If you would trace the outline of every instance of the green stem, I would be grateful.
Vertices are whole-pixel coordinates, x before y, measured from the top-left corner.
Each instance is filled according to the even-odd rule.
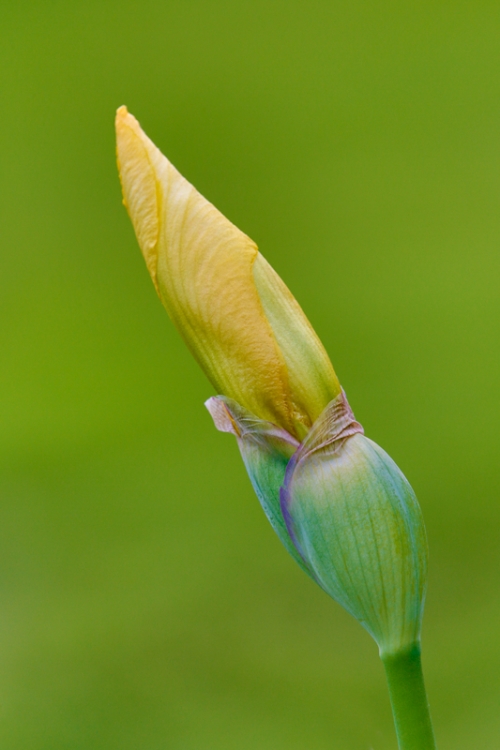
[[[436,750],[435,742],[423,677],[421,662],[420,644],[416,643],[409,648],[394,654],[381,655],[386,674],[399,746],[399,750]]]

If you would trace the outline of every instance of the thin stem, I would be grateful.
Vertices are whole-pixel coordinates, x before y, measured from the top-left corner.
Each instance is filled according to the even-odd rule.
[[[421,662],[420,644],[416,643],[409,648],[394,654],[381,655],[386,674],[399,746],[399,750],[436,750],[435,741],[423,677]]]

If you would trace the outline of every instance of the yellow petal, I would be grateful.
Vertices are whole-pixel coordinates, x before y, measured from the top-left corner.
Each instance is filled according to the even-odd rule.
[[[329,358],[321,342],[298,303],[282,280],[259,252],[253,267],[254,279],[266,317],[270,324],[286,365],[291,396],[292,420],[296,426],[296,431],[299,435],[309,429],[328,404],[340,394],[341,388]]]
[[[261,257],[254,242],[230,222],[189,183],[180,174],[143,132],[136,119],[122,106],[116,116],[118,161],[125,202],[149,271],[162,302],[191,350],[218,393],[230,397],[260,418],[278,424],[292,434],[302,437],[323,408],[341,390],[327,356],[300,308],[281,281]]]

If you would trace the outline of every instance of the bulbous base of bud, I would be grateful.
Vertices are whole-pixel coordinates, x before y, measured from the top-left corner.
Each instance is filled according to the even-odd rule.
[[[273,527],[284,545],[301,567],[331,596],[356,618],[374,638],[382,653],[396,653],[419,641],[427,571],[427,544],[422,516],[414,492],[399,468],[380,447],[364,436],[362,427],[355,419],[343,392],[326,407],[301,444],[283,429],[255,417],[232,400],[221,397],[211,399],[206,403],[218,428],[236,435],[245,465],[257,495]]]

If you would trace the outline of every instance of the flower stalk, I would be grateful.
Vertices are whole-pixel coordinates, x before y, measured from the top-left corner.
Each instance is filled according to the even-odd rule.
[[[435,750],[436,746],[424,681],[421,662],[421,652],[420,643],[416,643],[409,647],[395,654],[387,654],[381,656],[387,678],[397,737],[400,750]]]

